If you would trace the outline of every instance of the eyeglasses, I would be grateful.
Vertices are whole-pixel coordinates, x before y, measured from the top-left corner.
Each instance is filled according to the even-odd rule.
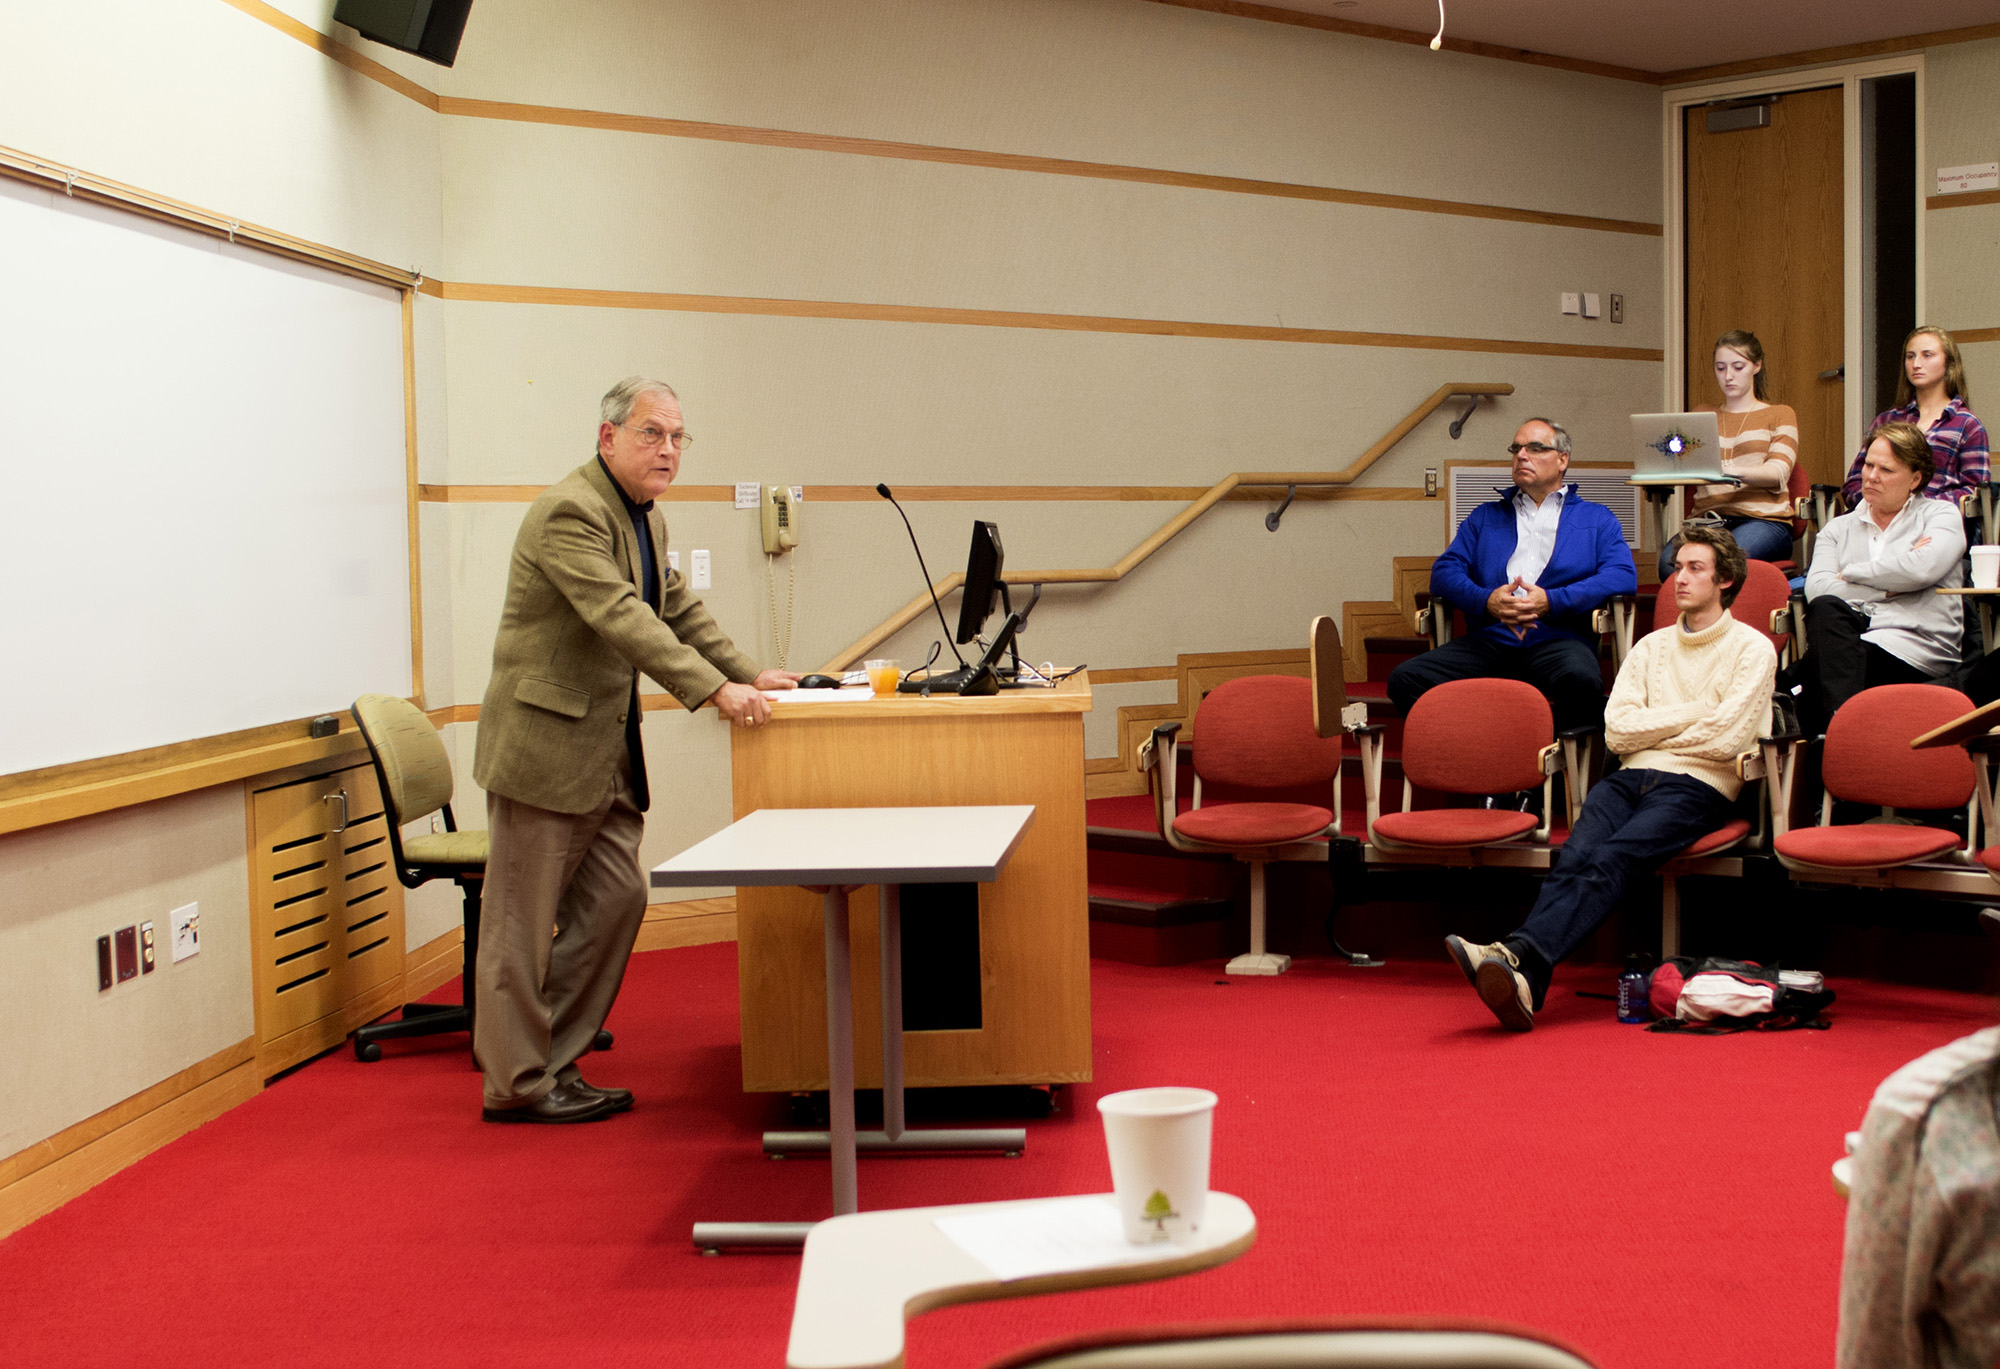
[[[617,424],[621,428],[634,433],[643,447],[655,448],[671,443],[676,450],[683,450],[693,443],[693,435],[683,430],[669,434],[656,426],[650,425],[635,429],[628,424]]]
[[[1540,456],[1558,453],[1560,449],[1555,447],[1536,442],[1524,443],[1510,443],[1506,450],[1512,455],[1518,455],[1524,451],[1535,456]]]

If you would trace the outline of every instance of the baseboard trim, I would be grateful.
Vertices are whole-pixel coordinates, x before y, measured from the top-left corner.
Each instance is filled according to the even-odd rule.
[[[120,1103],[0,1162],[0,1238],[10,1235],[162,1147],[256,1095],[264,1086],[256,1064],[255,1038],[248,1038]]]
[[[458,975],[462,969],[463,926],[461,925],[406,953],[405,990],[408,1000],[418,1000]]]
[[[737,937],[736,900],[734,896],[719,897],[649,905],[635,945],[636,952],[736,941]]]

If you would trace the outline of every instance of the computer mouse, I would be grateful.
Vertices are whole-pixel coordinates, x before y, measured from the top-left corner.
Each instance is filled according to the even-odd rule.
[[[804,689],[834,689],[840,687],[840,679],[835,676],[815,673],[804,675],[798,682],[798,687]]]

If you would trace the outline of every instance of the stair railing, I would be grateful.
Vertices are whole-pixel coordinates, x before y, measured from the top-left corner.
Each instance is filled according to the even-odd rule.
[[[1438,388],[1346,468],[1331,472],[1240,472],[1227,475],[1109,568],[1005,572],[1002,578],[1010,585],[1038,587],[1051,584],[1086,584],[1118,582],[1202,516],[1239,489],[1299,487],[1333,487],[1349,485],[1452,397],[1470,398],[1475,407],[1481,397],[1512,395],[1514,386],[1501,382],[1452,382]],[[964,583],[964,572],[956,570],[939,581],[924,595],[916,597],[820,668],[823,673],[836,673],[848,668],[916,619],[932,604],[932,592],[940,599]],[[1452,425],[1452,437],[1458,437],[1470,409]]]

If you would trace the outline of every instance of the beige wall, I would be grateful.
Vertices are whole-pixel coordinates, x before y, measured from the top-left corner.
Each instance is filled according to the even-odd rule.
[[[1935,193],[1935,169],[2000,160],[2000,39],[1929,50],[1926,57],[1925,132],[1929,165],[1923,169],[1926,193]],[[2000,329],[2000,205],[1990,204],[1926,212],[1926,297],[1923,318],[1949,330]],[[1969,343],[1962,348],[1970,394],[1989,427],[2000,424],[2000,342]]]
[[[919,161],[438,115],[221,0],[105,0],[68,7],[0,0],[0,142],[446,281],[848,301],[1658,348],[1661,238]],[[588,6],[482,0],[451,72],[365,45],[367,56],[441,94],[1254,178],[1637,221],[1659,219],[1657,89],[1127,0],[604,0]],[[1206,485],[1230,470],[1342,466],[1442,382],[1496,380],[1517,386],[1453,443],[1435,417],[1360,482],[1408,489],[1447,460],[1492,456],[1526,413],[1568,422],[1586,459],[1615,447],[1625,414],[1657,400],[1659,365],[1643,361],[988,327],[442,301],[424,297],[416,310],[420,478],[429,485],[545,484],[589,455],[597,395],[627,371],[662,373],[681,388],[695,432],[685,484]],[[0,1119],[0,1155],[36,1141],[247,1035],[251,1029],[241,789],[231,787],[0,839],[0,1026],[31,1109]],[[1117,588],[1052,590],[1025,639],[1031,656],[1106,668],[1168,664],[1177,652],[1294,645],[1308,616],[1389,593],[1388,558],[1439,550],[1448,530],[1435,502],[1297,504],[1271,535],[1257,505],[1225,505]],[[478,703],[520,504],[428,503],[421,513],[427,703]],[[895,514],[874,500],[806,505],[791,663],[816,665],[911,597],[918,581]],[[1000,522],[1013,568],[1108,565],[1175,511],[1169,502],[964,501],[911,506],[935,571],[958,565],[972,516]],[[727,820],[727,738],[709,715],[649,712],[644,730],[659,793],[643,856],[657,861]],[[753,653],[769,656],[772,629],[754,517],[714,502],[670,504],[673,546],[715,553],[714,610]],[[1926,116],[1940,164],[1993,158],[2000,43],[1933,51]],[[1953,326],[2000,326],[1989,283],[1997,208],[1929,215],[1932,309]],[[94,936],[199,897],[209,945],[197,962],[97,995]],[[1561,289],[1624,293],[1628,323],[1564,319],[1554,298]],[[412,945],[455,923],[455,891],[432,886],[410,897]],[[1105,687],[1087,744],[1107,754],[1114,706],[1159,700],[1160,684]],[[484,802],[469,781],[475,724],[445,728],[461,777],[460,818],[479,826]],[[280,11],[328,34],[333,0],[281,0]],[[918,623],[890,648],[914,661],[936,634]]]

